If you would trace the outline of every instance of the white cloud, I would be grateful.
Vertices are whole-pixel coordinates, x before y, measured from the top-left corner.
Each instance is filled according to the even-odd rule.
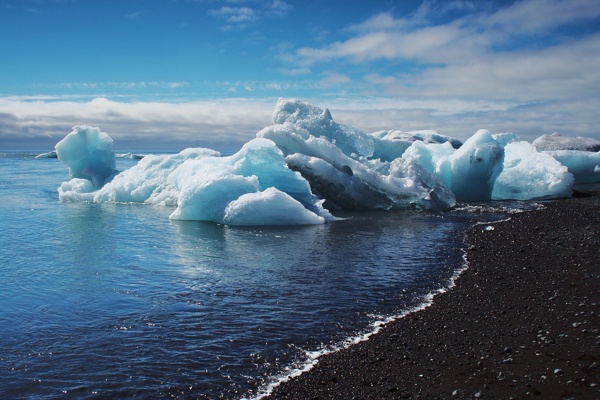
[[[324,87],[331,87],[351,82],[351,78],[345,75],[335,72],[329,72],[324,74],[323,78],[320,80],[320,84]]]
[[[206,13],[210,16],[216,17],[225,20],[227,24],[222,28],[226,30],[237,28],[244,28],[250,23],[254,22],[266,17],[271,18],[275,18],[282,17],[290,13],[293,7],[284,1],[280,0],[274,0],[255,4],[255,8],[244,6],[235,7],[229,6],[223,6],[217,9],[211,9]]]
[[[83,89],[103,90],[112,89],[129,89],[152,88],[168,88],[175,89],[189,86],[189,82],[183,81],[122,81],[118,82],[112,81],[106,82],[65,82],[57,84],[39,84],[33,85],[34,88],[41,89]]]
[[[121,102],[99,97],[85,102],[72,99],[37,96],[33,98],[13,97],[0,99],[0,148],[9,149],[12,142],[27,142],[27,148],[50,149],[69,132],[74,125],[83,124],[99,127],[113,137],[116,149],[131,150],[150,148],[157,150],[180,150],[186,147],[208,147],[220,150],[236,150],[244,143],[255,137],[256,132],[272,123],[272,114],[277,98],[252,99],[242,98],[172,103],[162,102]],[[543,134],[557,132],[568,135],[600,138],[600,115],[595,104],[583,99],[565,102],[559,100],[533,104],[516,104],[511,102],[480,99],[461,100],[367,97],[343,97],[337,96],[304,99],[319,106],[330,108],[336,122],[351,125],[369,132],[386,129],[400,129],[405,131],[421,129],[435,129],[445,134],[464,140],[481,128],[489,129],[494,133],[513,132],[530,141]]]
[[[286,15],[290,13],[293,7],[293,6],[281,0],[274,0],[269,3],[266,11],[269,16],[277,17],[281,17]]]
[[[257,18],[256,12],[252,9],[248,7],[234,7],[224,6],[219,9],[208,10],[208,15],[213,16],[219,17],[225,19],[229,23],[237,23],[248,22],[256,20]]]
[[[339,89],[342,93],[351,88],[356,95],[385,96],[398,100],[397,105],[381,111],[387,117],[366,126],[385,128],[385,119],[396,121],[399,114],[414,120],[404,122],[414,127],[426,128],[428,122],[448,134],[463,135],[479,127],[519,130],[523,134],[551,133],[562,129],[584,135],[598,136],[596,109],[600,106],[600,37],[599,28],[577,31],[572,29],[600,18],[600,8],[595,0],[524,0],[494,8],[489,3],[460,1],[447,2],[425,1],[411,16],[396,18],[389,12],[373,16],[362,23],[350,25],[342,32],[347,38],[318,47],[301,47],[287,60],[297,68],[315,71],[332,66],[354,80],[340,82]],[[375,120],[376,110],[352,110],[351,119]],[[457,10],[467,11],[459,17],[449,18]]]
[[[508,35],[538,35],[564,25],[572,25],[582,20],[591,20],[600,16],[600,8],[596,0],[537,0],[533,1],[519,1],[508,7],[500,9],[490,15],[483,15],[474,20],[484,27],[503,32]]]
[[[46,146],[55,144],[70,131],[72,126],[82,124],[97,126],[112,136],[117,146],[119,142],[157,148],[182,148],[192,146],[223,148],[237,148],[255,136],[256,132],[271,123],[273,109],[276,99],[267,99],[260,101],[244,99],[224,99],[212,101],[199,101],[179,103],[153,102],[126,103],[100,98],[85,102],[63,99],[50,100],[37,98],[32,99],[16,98],[0,98],[0,147],[7,147],[1,144],[17,140],[23,141],[28,140],[34,145],[36,140],[42,140]]]

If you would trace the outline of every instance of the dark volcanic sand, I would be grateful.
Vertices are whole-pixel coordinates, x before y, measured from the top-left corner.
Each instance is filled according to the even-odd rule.
[[[322,357],[312,370],[277,387],[270,397],[274,399],[386,399],[409,398],[434,399],[474,398],[515,399],[600,399],[600,192],[579,193],[578,198],[546,202],[542,210],[513,215],[509,221],[494,224],[494,230],[485,231],[486,225],[475,226],[466,233],[468,268],[457,280],[455,288],[436,297],[431,306],[392,323],[366,341],[339,352]]]

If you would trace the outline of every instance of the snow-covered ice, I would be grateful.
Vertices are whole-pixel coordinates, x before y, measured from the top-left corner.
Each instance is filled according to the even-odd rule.
[[[582,137],[575,137],[563,136],[557,133],[543,135],[534,140],[531,144],[539,151],[549,151],[572,150],[587,151],[596,152],[600,151],[600,141],[592,138]]]

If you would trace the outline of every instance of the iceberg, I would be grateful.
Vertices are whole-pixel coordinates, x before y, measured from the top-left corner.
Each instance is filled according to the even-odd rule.
[[[281,152],[271,140],[255,139],[246,144],[238,153],[228,157],[221,157],[220,153],[207,149],[187,149],[175,155],[147,155],[134,166],[118,174],[98,190],[91,177],[75,177],[58,188],[59,200],[63,202],[83,201],[100,203],[107,202],[141,203],[166,206],[177,206],[169,218],[179,220],[197,220],[239,225],[320,224],[336,219],[322,205],[322,201],[311,193],[309,184],[299,174],[288,168]],[[84,142],[72,142],[70,150],[77,154],[77,145],[84,147]],[[106,140],[104,136],[96,136],[96,140]],[[111,161],[105,160],[109,165],[113,165]],[[86,148],[79,148],[82,153]]]
[[[250,217],[240,215],[240,210],[245,210],[249,213],[261,207],[269,200],[274,213],[280,212],[282,205],[278,203],[286,195],[289,199],[285,200],[288,206],[294,201],[318,218],[303,218],[304,224],[323,223],[335,219],[322,205],[322,201],[312,194],[308,182],[297,172],[293,171],[287,166],[282,153],[271,140],[256,138],[245,144],[239,152],[229,157],[211,157],[187,161],[169,175],[166,181],[176,188],[179,194],[177,201],[177,208],[171,215],[171,219],[190,220],[203,220],[233,224],[237,221],[243,221],[243,225],[261,225],[267,222],[259,217],[265,213],[259,213]],[[280,193],[276,195],[271,191],[262,196],[255,195],[269,188],[277,189]],[[256,194],[249,197],[239,200],[245,194]],[[240,201],[231,205],[236,200]]]
[[[454,149],[458,149],[462,144],[461,140],[448,136],[442,135],[433,130],[424,130],[405,132],[398,130],[383,130],[371,133],[374,140],[374,153],[372,158],[377,158],[381,160],[390,162],[397,158],[401,157],[403,154],[414,142],[419,141],[428,144],[439,144],[448,142]]]
[[[292,126],[301,128],[298,132],[305,140],[310,136],[318,138],[323,137],[334,144],[345,154],[349,156],[354,154],[366,157],[372,157],[374,150],[374,145],[373,138],[369,135],[353,127],[335,123],[329,110],[297,100],[293,100],[279,99],[274,112],[273,117],[274,124],[279,125]]]
[[[431,173],[435,174],[454,195],[458,201],[486,201],[491,200],[493,187],[496,179],[502,170],[504,157],[504,149],[492,136],[488,130],[481,129],[468,139],[459,149],[455,150],[449,142],[427,145],[422,142],[414,142],[406,151],[402,158],[415,162]]]
[[[449,187],[459,201],[486,201],[491,200],[493,187],[496,179],[502,171],[504,158],[504,148],[493,138],[488,130],[481,129],[471,137],[453,154],[450,157],[451,178]]]
[[[100,189],[96,190],[86,190],[91,188],[82,184],[74,186],[72,182],[64,182],[58,190],[59,194],[59,200],[63,202],[74,202],[78,201],[97,202],[145,203],[149,204],[172,206],[177,205],[178,192],[176,188],[167,182],[167,177],[187,160],[208,157],[217,157],[221,154],[210,149],[188,148],[175,155],[147,155],[135,165],[117,175]]]
[[[559,162],[567,167],[569,171],[574,175],[576,184],[596,183],[600,182],[600,152],[593,152],[577,150],[559,150],[555,151],[545,151],[545,153],[553,157]]]
[[[592,138],[584,137],[566,137],[556,133],[549,135],[543,135],[534,140],[532,144],[537,150],[548,154],[567,167],[569,171],[574,175],[576,184],[595,183],[600,182],[600,141]]]
[[[274,125],[265,128],[257,133],[257,137],[270,139],[281,149],[290,168],[300,172],[317,195],[327,200],[326,207],[333,209],[399,209],[414,208],[438,210],[450,209],[455,203],[454,195],[438,180],[430,176],[429,172],[422,168],[405,168],[398,166],[403,161],[398,161],[395,166],[380,160],[369,159],[373,154],[373,138],[353,128],[346,128],[333,122],[330,112],[325,109],[294,100],[279,99],[274,115]]]
[[[583,151],[596,152],[600,151],[600,141],[592,138],[582,137],[569,137],[563,136],[557,133],[554,133],[550,135],[546,134],[539,137],[532,142],[532,145],[539,151],[553,151],[570,150]]]
[[[492,193],[492,200],[525,200],[567,197],[571,195],[574,177],[565,166],[557,161],[551,156],[542,152],[538,152],[534,146],[523,140],[506,144],[503,169],[496,181]]]
[[[273,124],[262,129],[235,154],[223,157],[218,151],[201,148],[190,148],[174,154],[134,156],[138,163],[122,172],[115,170],[115,155],[112,149],[113,140],[98,128],[79,125],[55,146],[57,157],[69,167],[70,180],[59,185],[58,194],[60,202],[84,202],[138,203],[175,208],[169,216],[174,220],[197,220],[232,225],[288,225],[321,224],[336,220],[329,210],[414,209],[441,211],[451,209],[457,202],[543,199],[569,196],[574,182],[600,182],[600,153],[581,150],[541,150],[510,133],[492,134],[486,129],[479,130],[463,143],[433,131],[382,131],[371,134],[335,122],[329,110],[296,100],[280,99],[275,106]],[[589,148],[591,141],[576,138],[577,146]],[[558,143],[552,134],[550,139],[539,140],[543,149],[549,142]],[[567,141],[560,139],[563,147]]]
[[[98,189],[102,187],[117,174],[115,156],[112,150],[113,141],[111,137],[96,127],[90,127],[83,125],[78,125],[62,140],[55,145],[55,150],[58,158],[69,167],[69,173],[72,178],[86,179],[93,183],[93,187]]]

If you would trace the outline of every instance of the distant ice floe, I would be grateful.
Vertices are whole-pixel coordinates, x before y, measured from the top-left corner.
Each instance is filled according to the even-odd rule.
[[[381,131],[369,134],[352,127],[336,123],[328,110],[301,101],[280,99],[275,108],[272,125],[266,127],[236,153],[226,157],[211,149],[186,149],[177,154],[140,156],[137,164],[122,172],[116,171],[111,138],[97,128],[78,126],[55,146],[57,157],[69,167],[71,181],[63,182],[58,191],[60,201],[113,202],[141,203],[176,207],[169,218],[183,220],[199,220],[234,225],[279,225],[320,224],[335,220],[329,210],[398,209],[420,209],[441,211],[453,208],[457,201],[522,200],[563,197],[570,196],[574,181],[600,181],[600,153],[578,150],[543,151],[509,133],[493,135],[488,130],[479,130],[465,142],[431,131]],[[578,138],[579,143],[592,143]]]
[[[594,152],[600,151],[600,141],[592,138],[582,137],[571,137],[563,136],[557,133],[554,133],[550,135],[543,135],[532,142],[532,145],[539,151],[548,151],[571,150]]]

